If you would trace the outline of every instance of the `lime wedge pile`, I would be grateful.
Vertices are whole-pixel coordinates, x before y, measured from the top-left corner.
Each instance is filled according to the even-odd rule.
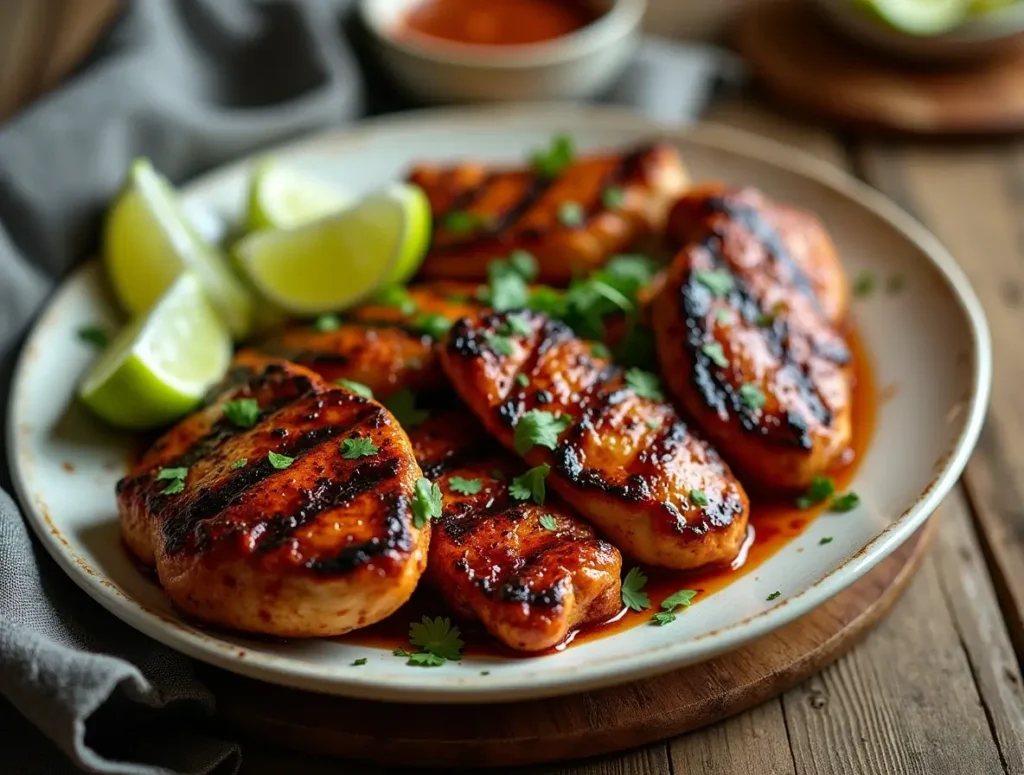
[[[194,409],[210,386],[221,378],[229,366],[233,344],[255,331],[282,324],[289,315],[308,316],[340,311],[384,286],[405,282],[414,274],[427,250],[431,231],[431,210],[425,194],[417,187],[397,183],[352,205],[349,196],[323,181],[266,159],[258,164],[251,179],[246,222],[250,232],[236,243],[231,257],[200,234],[188,217],[171,184],[145,158],[132,164],[125,187],[109,211],[104,234],[103,259],[116,296],[132,320],[88,372],[78,394],[99,416],[118,426],[134,429],[160,427]]]
[[[79,389],[80,399],[98,415],[117,426],[134,429],[154,428],[170,422],[195,408],[208,390],[227,370],[232,354],[232,342],[229,332],[209,302],[200,282],[194,274],[187,272],[178,277],[146,314],[137,318],[120,332],[93,365]]]

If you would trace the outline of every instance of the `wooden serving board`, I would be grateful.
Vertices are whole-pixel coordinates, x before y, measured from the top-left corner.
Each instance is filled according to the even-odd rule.
[[[474,768],[519,765],[586,757],[637,746],[684,733],[748,709],[791,688],[844,654],[881,620],[901,594],[926,553],[937,525],[935,516],[904,545],[862,579],[808,615],[742,649],[698,665],[636,683],[570,696],[496,705],[407,705],[346,699],[277,687],[204,666],[203,676],[218,698],[218,715],[235,736],[311,753],[363,759],[385,764]]]
[[[810,3],[787,1],[753,5],[740,16],[733,31],[733,43],[752,68],[759,83],[771,97],[799,111],[844,127],[920,135],[962,135],[1005,134],[1024,130],[1024,42],[984,61],[929,68],[900,63],[845,38],[825,23]]]

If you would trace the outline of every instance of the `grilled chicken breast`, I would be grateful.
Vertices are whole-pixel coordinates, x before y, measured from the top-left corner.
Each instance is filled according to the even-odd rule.
[[[562,283],[601,266],[609,257],[664,229],[668,209],[687,184],[687,174],[677,151],[666,145],[647,145],[628,152],[593,155],[576,159],[554,178],[544,178],[534,168],[493,169],[481,163],[452,166],[418,165],[408,178],[423,189],[431,202],[435,225],[432,247],[420,271],[423,277],[484,281],[488,262],[520,248],[537,257],[541,282]]]
[[[290,364],[262,362],[244,358],[214,400],[164,435],[116,488],[125,541],[144,562],[154,563],[161,584],[177,607],[199,619],[233,629],[289,637],[337,635],[385,618],[407,600],[425,568],[430,526],[416,527],[410,505],[416,480],[422,476],[405,433],[382,405],[345,389],[329,387],[313,373]],[[225,408],[235,400],[256,401],[260,414],[247,418]]]
[[[446,383],[435,352],[435,334],[444,330],[444,324],[438,325],[440,318],[453,321],[480,308],[474,296],[476,286],[462,283],[434,283],[393,290],[388,297],[366,303],[350,311],[343,320],[334,324],[321,322],[295,325],[271,337],[256,347],[256,351],[274,359],[284,359],[306,367],[332,382],[342,379],[358,382],[369,387],[377,400],[384,400],[401,388],[430,392]]]
[[[683,570],[734,559],[745,538],[750,507],[744,490],[714,450],[689,430],[674,409],[634,372],[628,379],[622,370],[591,352],[591,345],[576,337],[567,326],[537,313],[522,311],[461,319],[452,327],[442,353],[442,364],[458,393],[491,434],[512,450],[516,449],[516,428],[535,410],[547,413],[543,419],[564,424],[554,448],[520,443],[519,449],[530,466],[551,466],[546,483],[597,527],[622,551],[650,564]]]
[[[444,514],[433,526],[427,577],[458,616],[479,620],[494,637],[516,650],[539,651],[558,645],[573,630],[584,624],[608,619],[620,609],[621,554],[613,546],[595,537],[593,529],[559,504],[550,501],[541,506],[511,498],[508,483],[525,469],[520,461],[504,452],[465,410],[436,414],[410,434],[415,454],[426,475],[440,486],[444,499]]]
[[[769,203],[758,192],[710,187],[684,196],[670,218],[674,235],[685,242],[652,308],[659,360],[670,389],[694,417],[744,481],[765,489],[801,489],[836,461],[851,443],[852,356],[836,324],[845,317],[848,295],[845,279],[828,236],[813,216]]]

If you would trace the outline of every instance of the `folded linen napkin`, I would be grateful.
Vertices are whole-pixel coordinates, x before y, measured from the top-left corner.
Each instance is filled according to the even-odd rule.
[[[356,117],[362,112],[363,80],[342,28],[345,0],[177,0],[134,0],[86,64],[67,84],[0,127],[0,404],[4,405],[17,342],[30,318],[72,262],[95,244],[97,218],[116,190],[131,159],[144,154],[175,181],[290,136]],[[190,660],[134,631],[94,603],[65,576],[30,534],[13,500],[0,488],[0,748],[0,771],[21,775],[86,771],[140,775],[237,772],[241,758],[237,746],[212,734],[204,721],[213,710],[213,698],[195,677]],[[734,83],[739,72],[733,59],[715,49],[648,39],[618,87],[604,99],[633,106],[660,120],[683,121],[698,115],[721,76]],[[405,103],[380,77],[369,77],[366,92],[373,112],[400,109]],[[0,487],[11,490],[6,461],[0,451]],[[361,69],[373,76],[372,64]]]

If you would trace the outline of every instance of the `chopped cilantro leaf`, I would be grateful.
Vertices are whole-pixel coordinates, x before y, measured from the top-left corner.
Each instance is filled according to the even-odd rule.
[[[691,489],[689,493],[690,501],[695,505],[701,507],[707,506],[709,503],[709,499],[703,490],[697,489]]]
[[[268,459],[270,463],[275,469],[282,470],[288,468],[294,461],[295,458],[271,451],[268,454]]]
[[[649,418],[645,420],[645,424],[649,429],[654,430],[659,430],[662,426],[662,420],[659,418]]]
[[[396,285],[387,287],[374,294],[373,299],[376,303],[386,306],[396,308],[404,315],[411,315],[415,313],[417,309],[416,304],[405,287]]]
[[[487,215],[458,210],[454,210],[447,213],[440,218],[440,226],[456,234],[464,234],[487,228],[492,221]]]
[[[452,491],[464,495],[474,495],[480,492],[483,484],[481,478],[469,479],[453,476],[449,481],[449,486]]]
[[[362,666],[367,664],[368,660],[367,658],[360,658],[355,660],[351,664],[351,666]]]
[[[549,531],[556,531],[558,528],[558,524],[556,518],[550,514],[544,514],[539,517],[539,523],[542,528]]]
[[[580,203],[573,201],[565,201],[559,206],[558,213],[558,220],[563,226],[570,227],[574,227],[581,226],[585,222],[586,216],[584,209]]]
[[[531,154],[531,163],[536,173],[545,179],[553,179],[558,177],[572,162],[574,158],[574,145],[571,137],[566,134],[557,134],[553,138],[549,147],[545,149],[536,151]]]
[[[422,476],[416,483],[412,503],[413,520],[415,528],[421,528],[430,520],[439,518],[442,514],[442,494],[439,486]]]
[[[504,356],[511,356],[515,350],[511,339],[506,336],[490,332],[484,332],[484,341],[497,353]]]
[[[532,499],[535,504],[543,505],[546,494],[545,480],[550,471],[550,466],[545,464],[529,469],[529,470],[520,476],[514,477],[509,488],[510,495],[517,500],[525,500]]]
[[[722,324],[729,324],[732,322],[733,318],[731,311],[727,307],[722,307],[717,310],[715,317],[716,321]]]
[[[412,666],[429,667],[437,667],[441,666],[446,662],[445,658],[436,655],[428,652],[415,652],[409,654],[409,659],[407,664]]]
[[[223,413],[225,418],[235,425],[241,428],[249,428],[254,426],[260,417],[261,411],[257,400],[249,398],[244,399],[235,399],[226,403],[223,409]]]
[[[767,601],[771,601],[776,599],[781,596],[781,592],[779,591],[773,591],[766,599]]]
[[[714,297],[725,297],[732,289],[734,285],[734,281],[732,276],[728,270],[722,269],[716,270],[696,270],[693,274],[695,279],[701,284],[708,288]]]
[[[525,280],[530,281],[534,280],[537,276],[539,269],[537,261],[532,254],[524,250],[515,250],[508,256],[508,264],[513,269]]]
[[[668,610],[654,614],[651,618],[651,623],[657,626],[664,626],[673,622],[677,619],[676,615]]]
[[[688,589],[684,589],[676,592],[671,595],[662,602],[661,607],[663,610],[672,611],[680,607],[689,607],[698,593],[696,590]]]
[[[233,470],[237,470],[245,467],[248,463],[248,458],[243,457],[234,461],[229,467]]]
[[[481,671],[480,674],[481,676],[485,676],[490,675],[490,671],[484,670],[485,671]]]
[[[906,280],[904,276],[900,274],[893,274],[888,277],[886,284],[886,289],[889,294],[897,294],[903,290],[906,284]]]
[[[873,274],[867,271],[861,271],[854,279],[852,285],[852,291],[855,297],[865,297],[869,295],[874,291],[876,282]]]
[[[833,538],[829,536],[825,537],[823,537],[818,541],[819,545],[825,545],[831,543],[833,540]]]
[[[643,590],[647,583],[647,576],[637,567],[632,567],[621,582],[621,598],[624,605],[632,610],[639,611],[650,608],[651,604],[648,594]]]
[[[400,647],[393,650],[392,655],[399,657],[407,657],[411,656],[412,652]]]
[[[525,387],[529,386],[530,382],[529,378],[526,374],[522,373],[518,373],[515,378],[516,384],[521,387]]]
[[[591,354],[595,357],[607,359],[610,359],[612,356],[611,352],[606,345],[601,342],[591,342]]]
[[[701,347],[701,351],[717,366],[724,368],[729,366],[729,361],[725,355],[721,344],[717,342],[708,342]]]
[[[159,492],[160,495],[172,495],[181,493],[184,489],[184,479],[175,479]]]
[[[664,397],[660,389],[660,380],[656,374],[636,368],[630,368],[625,375],[625,380],[627,384],[638,396],[655,401],[663,401]]]
[[[851,491],[849,492],[835,496],[832,500],[830,507],[830,511],[842,513],[850,511],[857,508],[860,504],[860,498],[857,493]]]
[[[611,210],[619,209],[623,204],[625,200],[625,192],[623,188],[616,186],[611,186],[603,190],[601,197],[602,204],[607,208]]]
[[[511,309],[519,309],[527,306],[530,296],[529,288],[524,277],[510,261],[492,261],[488,266],[488,274],[489,284],[486,295],[487,301],[494,310],[500,312]]]
[[[335,382],[336,385],[343,387],[354,393],[367,398],[373,398],[373,393],[371,389],[364,384],[350,380],[344,379],[337,379]]]
[[[337,315],[325,314],[316,318],[313,324],[314,329],[319,332],[329,332],[338,330],[341,325],[341,320]]]
[[[183,479],[187,477],[188,471],[188,467],[175,467],[171,468],[161,468],[155,477],[156,481],[167,480]]]
[[[534,289],[530,294],[526,305],[529,309],[541,312],[553,318],[561,319],[566,316],[567,306],[565,296],[562,292],[548,286],[541,286]]]
[[[373,456],[379,452],[379,449],[370,438],[345,438],[341,445],[342,455],[344,459],[357,459],[361,457]]]
[[[101,350],[106,348],[109,343],[109,334],[105,329],[97,325],[83,325],[77,329],[77,336],[80,341],[91,345]]]
[[[824,476],[818,475],[813,478],[808,489],[805,494],[797,498],[795,502],[796,506],[801,509],[807,509],[830,498],[834,492],[834,482],[832,478]]]
[[[764,394],[758,386],[752,383],[744,383],[739,390],[739,396],[742,402],[748,407],[753,410],[760,410],[766,404],[766,398]]]
[[[523,415],[515,426],[514,435],[514,448],[521,456],[536,446],[540,446],[552,450],[556,448],[559,435],[571,425],[571,418],[564,415],[556,415],[550,412],[542,410],[530,410]]]
[[[532,328],[526,318],[520,314],[511,314],[507,316],[501,332],[506,335],[529,336],[532,332]]]
[[[441,339],[446,335],[453,322],[443,315],[435,313],[428,313],[416,316],[411,322],[411,326],[419,333],[429,336],[434,339]]]
[[[443,659],[455,661],[461,659],[461,650],[465,644],[460,637],[460,629],[456,626],[452,626],[450,619],[438,617],[433,619],[424,615],[420,623],[411,623],[409,633],[409,642],[413,645],[421,647],[423,651]]]
[[[416,428],[424,422],[431,414],[427,411],[416,408],[416,397],[409,389],[403,389],[392,395],[385,403],[386,408],[395,416],[401,426],[407,430]]]

